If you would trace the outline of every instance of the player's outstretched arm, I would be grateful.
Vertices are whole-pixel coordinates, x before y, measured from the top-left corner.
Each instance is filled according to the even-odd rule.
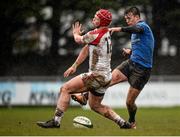
[[[88,45],[87,45],[83,47],[79,54],[79,55],[73,65],[64,72],[64,77],[67,77],[72,74],[76,72],[77,67],[83,62],[84,62],[84,61],[87,57],[89,53],[89,51],[88,53],[89,49]]]
[[[122,28],[120,27],[111,27],[113,28],[109,28],[110,33],[113,34],[115,32],[121,32],[122,30]]]

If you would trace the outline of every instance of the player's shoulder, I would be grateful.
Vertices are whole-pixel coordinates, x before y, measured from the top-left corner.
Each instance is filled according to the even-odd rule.
[[[145,30],[150,28],[148,24],[143,20],[140,21],[135,25],[141,27]]]
[[[94,34],[105,33],[109,31],[108,28],[102,28],[98,29],[95,29],[89,32],[89,34]]]

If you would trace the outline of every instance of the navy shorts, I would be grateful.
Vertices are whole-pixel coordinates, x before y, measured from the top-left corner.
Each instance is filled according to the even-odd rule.
[[[128,81],[131,86],[132,87],[139,90],[142,90],[145,85],[148,81],[150,77],[151,72],[151,68],[147,68],[139,64],[134,62],[129,59],[125,61],[124,61],[118,66],[115,68],[121,71],[128,79]]]

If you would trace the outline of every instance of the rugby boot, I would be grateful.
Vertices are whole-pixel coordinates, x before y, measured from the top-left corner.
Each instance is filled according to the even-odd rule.
[[[131,129],[132,128],[130,123],[125,121],[121,126],[120,124],[120,128],[123,129]]]
[[[38,120],[37,125],[43,128],[60,128],[60,124],[53,119],[49,120],[44,122],[45,121],[39,121]]]
[[[71,98],[75,101],[81,104],[82,105],[86,105],[87,103],[88,97],[88,93],[83,94],[83,93],[79,94],[75,94],[71,95]]]
[[[136,129],[136,122],[131,122],[130,125],[131,123],[131,128],[134,129]]]

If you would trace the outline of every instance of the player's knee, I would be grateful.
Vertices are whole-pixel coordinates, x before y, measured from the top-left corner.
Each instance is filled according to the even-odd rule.
[[[124,81],[124,79],[121,75],[121,73],[117,70],[116,69],[112,75],[111,85],[113,85],[122,81]]]
[[[134,102],[131,100],[127,100],[126,102],[126,106],[129,108],[133,107],[134,106]]]
[[[68,88],[69,89],[67,85],[63,85],[60,89],[60,93],[65,92],[67,92]]]
[[[117,75],[113,75],[111,82],[112,83],[117,83],[119,80],[119,76]]]

